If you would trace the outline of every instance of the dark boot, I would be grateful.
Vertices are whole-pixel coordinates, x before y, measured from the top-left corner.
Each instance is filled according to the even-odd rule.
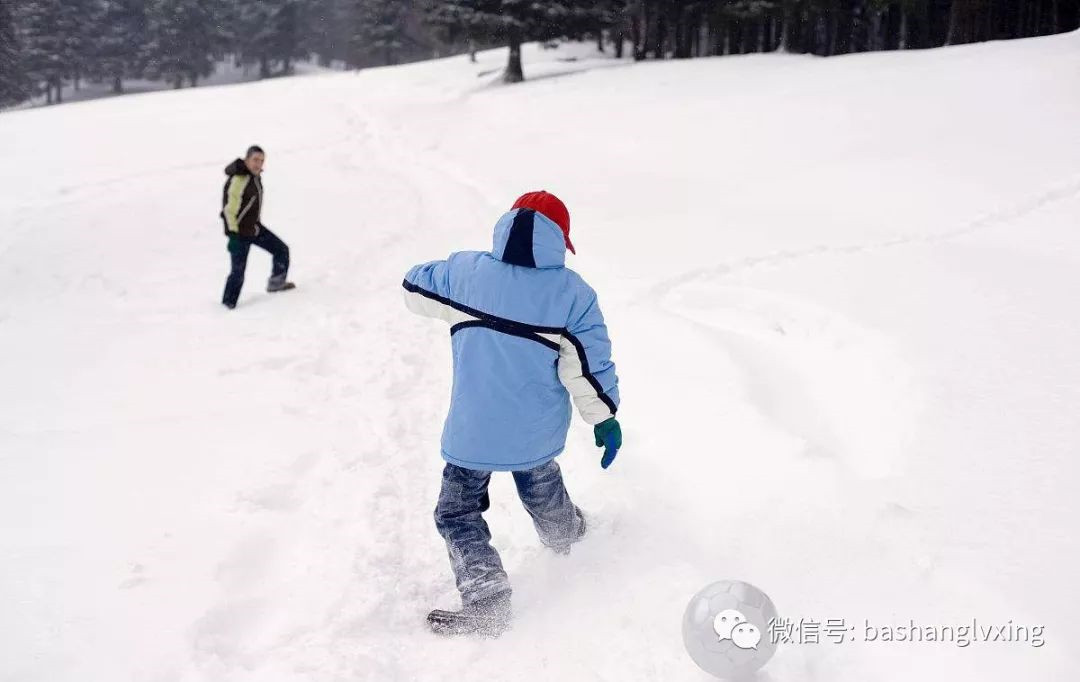
[[[295,284],[286,280],[284,274],[271,276],[268,281],[267,292],[272,293],[290,290],[295,288]]]
[[[434,633],[448,636],[472,634],[489,637],[498,637],[510,627],[512,616],[510,598],[511,592],[507,590],[465,605],[460,611],[433,610],[428,616],[428,623]]]

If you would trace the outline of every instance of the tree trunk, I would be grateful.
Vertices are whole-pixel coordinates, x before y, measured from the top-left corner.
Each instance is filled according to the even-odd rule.
[[[676,16],[674,24],[674,57],[677,59],[684,59],[690,57],[688,48],[684,13],[680,10]]]
[[[62,90],[63,84],[62,79],[58,78],[54,81],[54,86],[56,93],[55,102],[58,104],[63,103],[63,95]]]
[[[946,44],[951,45],[957,43],[960,6],[964,0],[954,0],[950,11]]]
[[[900,11],[901,17],[898,35],[898,49],[903,50],[907,49],[908,37],[907,22],[908,24],[908,16],[906,8],[901,7]]]
[[[195,72],[191,72],[189,75],[189,80],[192,88],[197,87],[198,83],[199,75]]]
[[[642,16],[636,13],[631,19],[631,35],[633,58],[636,61],[642,61],[645,57],[644,42],[642,26]]]
[[[847,54],[852,52],[852,39],[854,12],[854,3],[850,1],[840,3],[839,7],[833,12],[835,18],[836,31],[834,39],[834,54]]]
[[[269,78],[271,74],[270,69],[270,65],[269,58],[265,55],[260,56],[259,64],[260,68],[259,75],[260,79],[264,79]]]
[[[605,48],[603,36],[603,27],[598,25],[597,30],[597,50],[601,53],[605,53]]]
[[[614,45],[614,55],[616,59],[622,59],[624,56],[624,47],[625,35],[621,29],[616,33]]]
[[[945,43],[935,44],[937,40],[934,33],[931,20],[932,12],[931,14],[930,0],[920,0],[918,6],[918,31],[911,47],[922,48],[939,47]]]
[[[689,17],[686,29],[688,57],[693,58],[702,56],[699,51],[700,47],[701,26],[695,17]]]
[[[121,75],[114,75],[112,90],[113,93],[118,94],[123,94],[123,81]]]
[[[887,6],[883,12],[879,35],[877,39],[882,50],[894,50],[899,49],[899,23],[901,19],[901,13],[898,7],[894,6]]]
[[[851,16],[843,2],[839,7],[832,12],[834,30],[833,43],[833,50],[832,54],[846,54],[850,52],[850,24]]]
[[[520,29],[513,25],[509,30],[509,56],[504,78],[504,82],[509,83],[515,83],[522,82],[524,79],[521,56],[521,45],[522,41]]]
[[[183,74],[178,74],[174,76],[174,89],[181,89],[183,86]]]
[[[876,51],[881,49],[880,39],[883,21],[883,14],[882,10],[876,10],[868,28],[867,47],[868,51]]]
[[[837,11],[829,11],[826,26],[827,31],[826,48],[826,55],[831,56],[836,54],[837,46],[838,24]]]
[[[655,31],[653,53],[655,59],[664,59],[666,55],[665,45],[666,41],[667,25],[662,11],[659,11],[657,17]]]
[[[780,49],[785,52],[796,52],[792,48],[792,28],[795,22],[794,2],[791,0],[784,3],[781,15],[781,24]]]

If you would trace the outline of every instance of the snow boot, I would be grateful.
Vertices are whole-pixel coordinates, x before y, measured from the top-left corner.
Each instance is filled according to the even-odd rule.
[[[580,508],[576,508],[575,512],[580,522],[580,530],[578,536],[572,541],[570,543],[550,546],[552,550],[561,555],[568,555],[573,544],[581,540],[585,535],[587,531],[587,523],[586,518]]]
[[[293,282],[283,281],[278,282],[271,280],[267,286],[267,293],[273,293],[280,292],[294,289],[296,286]]]
[[[512,613],[510,601],[511,592],[507,590],[466,605],[459,611],[446,611],[437,609],[430,612],[427,618],[428,624],[434,633],[447,636],[466,635],[477,635],[489,637],[498,637],[510,627]]]

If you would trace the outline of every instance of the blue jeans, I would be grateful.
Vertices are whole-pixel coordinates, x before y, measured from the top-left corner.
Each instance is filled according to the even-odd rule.
[[[283,283],[286,279],[290,261],[289,248],[285,243],[266,227],[260,224],[258,236],[252,238],[236,237],[230,238],[227,248],[230,254],[231,270],[226,282],[222,302],[231,305],[236,304],[244,282],[248,258],[251,246],[258,246],[272,255],[272,266],[271,283]]]
[[[434,515],[436,525],[447,546],[450,562],[464,605],[511,589],[498,554],[490,543],[491,534],[482,514],[489,509],[488,486],[492,472],[467,469],[448,463],[443,470],[441,491]],[[520,499],[530,515],[542,543],[557,551],[564,552],[584,533],[585,525],[583,514],[571,501],[564,485],[559,467],[554,459],[531,470],[512,472]]]

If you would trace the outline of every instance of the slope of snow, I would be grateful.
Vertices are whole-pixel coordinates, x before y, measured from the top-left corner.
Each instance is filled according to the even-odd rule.
[[[1080,284],[1080,78],[1080,33],[1026,41],[830,59],[774,55],[638,65],[595,57],[584,46],[526,51],[526,85],[494,85],[504,51],[401,67],[115,99],[0,115],[0,477],[0,680],[707,680],[683,652],[679,623],[688,598],[711,580],[744,579],[768,591],[784,617],[815,619],[880,623],[1044,625],[1046,644],[851,643],[783,646],[760,680],[1067,680],[1075,676],[1080,464],[1080,323],[1073,300]],[[426,609],[457,605],[444,549],[431,521],[439,480],[438,439],[450,381],[447,329],[405,313],[398,285],[409,264],[489,244],[491,224],[521,191],[545,187],[568,201],[579,255],[570,261],[601,293],[622,381],[625,446],[612,470],[601,471],[588,427],[576,421],[562,463],[571,493],[593,518],[590,537],[565,558],[542,550],[506,476],[494,477],[490,522],[515,588],[516,627],[499,641],[441,640],[424,631]],[[291,244],[298,291],[272,299],[260,290],[269,262],[254,253],[240,307],[228,313],[217,303],[228,264],[217,216],[224,164],[253,141],[268,148],[266,222]]]

